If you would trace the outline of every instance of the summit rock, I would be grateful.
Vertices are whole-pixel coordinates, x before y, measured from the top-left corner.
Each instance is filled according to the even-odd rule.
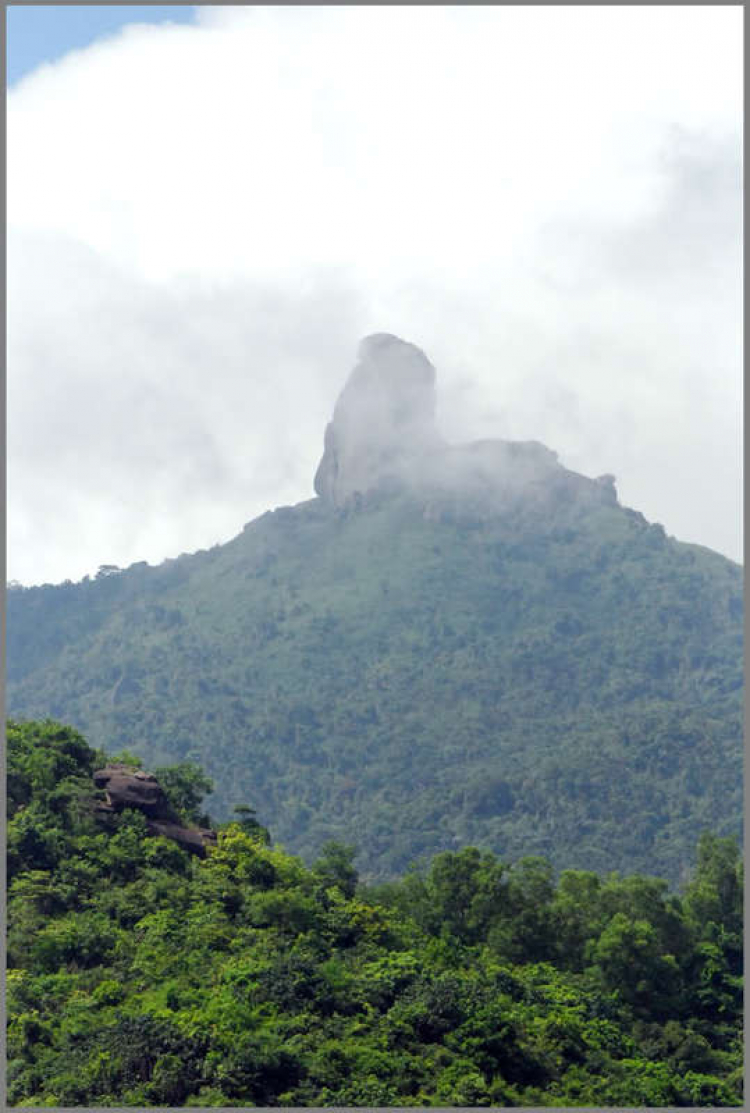
[[[325,431],[323,456],[314,479],[315,492],[322,498],[337,507],[345,505],[357,495],[379,487],[400,486],[414,476],[420,461],[445,446],[435,427],[436,396],[434,367],[418,347],[386,332],[367,336],[359,345],[358,360],[337,401],[332,419]]]
[[[617,503],[613,476],[603,476],[595,481],[564,468],[558,461],[557,454],[536,441],[481,440],[460,445],[448,445],[436,427],[436,370],[421,348],[386,332],[367,336],[359,345],[358,361],[342,389],[324,436],[324,452],[314,479],[314,491],[324,502],[338,509],[358,505],[364,497],[376,492],[408,491],[421,497],[428,514],[439,513],[439,506],[463,507],[479,514],[502,511],[523,499],[527,503],[578,497],[598,503]]]

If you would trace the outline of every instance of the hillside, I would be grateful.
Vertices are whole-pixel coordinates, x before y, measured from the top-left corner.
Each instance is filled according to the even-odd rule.
[[[200,813],[204,774],[188,766],[137,772],[127,758],[95,751],[71,728],[49,721],[8,728],[8,1094],[11,1105],[68,1107],[387,1106],[739,1106],[742,1101],[742,866],[734,840],[702,834],[691,880],[677,896],[657,877],[609,877],[567,869],[555,884],[549,862],[533,857],[510,863],[471,847],[438,855],[424,872],[378,887],[360,885],[346,848],[331,843],[310,869],[277,847],[251,817],[220,827],[203,853],[188,853],[182,835],[150,829],[155,801],[192,828],[209,819]]]
[[[314,500],[266,513],[226,545],[151,567],[104,570],[92,581],[8,592],[8,712],[15,717],[54,717],[73,723],[97,746],[126,747],[153,765],[189,760],[202,764],[217,785],[210,811],[225,819],[235,803],[250,802],[284,847],[311,858],[330,837],[358,846],[360,872],[372,878],[398,875],[413,859],[471,843],[510,857],[541,853],[558,866],[657,873],[676,883],[684,876],[700,829],[737,836],[741,821],[742,569],[706,548],[679,543],[618,502],[611,477],[591,480],[566,470],[543,445],[497,441],[446,447],[434,432],[434,370],[419,350],[387,336],[367,341],[328,426]]]

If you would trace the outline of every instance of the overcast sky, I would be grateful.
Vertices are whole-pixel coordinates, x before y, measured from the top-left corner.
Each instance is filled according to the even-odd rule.
[[[134,25],[34,70],[13,86],[8,95],[9,577],[27,584],[79,578],[105,564],[151,563],[227,540],[264,510],[310,498],[326,423],[365,333],[389,330],[421,346],[438,369],[438,425],[451,442],[489,436],[540,440],[558,452],[563,464],[588,475],[615,473],[620,498],[674,535],[741,559],[741,7],[222,7],[205,6],[190,25]]]

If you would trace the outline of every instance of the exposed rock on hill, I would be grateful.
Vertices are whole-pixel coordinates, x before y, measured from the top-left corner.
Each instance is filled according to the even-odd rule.
[[[355,505],[374,492],[409,490],[426,497],[426,513],[436,515],[433,499],[455,509],[456,503],[481,514],[506,509],[522,498],[550,499],[581,497],[597,503],[617,504],[613,476],[592,480],[560,466],[556,454],[537,441],[513,442],[493,438],[458,446],[449,446],[438,433],[435,423],[435,369],[420,348],[384,332],[365,338],[359,346],[359,360],[340,394],[324,436],[324,453],[313,482],[317,495],[336,508]]]
[[[147,818],[148,835],[168,837],[189,852],[205,857],[207,846],[216,842],[216,832],[205,828],[185,828],[171,807],[165,794],[154,775],[117,763],[113,763],[94,773],[93,778],[95,787],[106,792],[106,801],[97,802],[95,814],[104,821],[128,807],[141,811]]]
[[[343,506],[355,495],[389,483],[400,486],[415,473],[424,457],[444,446],[435,427],[435,369],[419,348],[384,332],[367,337],[359,344],[359,359],[337,401],[332,420],[325,430],[324,453],[314,480],[316,494],[336,506]]]
[[[135,807],[150,818],[160,818],[166,821],[177,822],[177,817],[172,810],[164,793],[155,776],[140,770],[134,770],[125,764],[111,764],[93,774],[94,786],[106,792],[106,805],[101,806],[102,811],[120,811],[125,807]]]

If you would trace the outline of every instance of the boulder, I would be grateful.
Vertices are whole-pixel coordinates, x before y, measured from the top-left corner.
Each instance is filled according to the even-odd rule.
[[[205,828],[187,828],[175,823],[169,823],[158,820],[149,820],[147,824],[148,835],[165,837],[174,841],[183,849],[200,857],[206,857],[206,846],[211,845],[216,845],[217,839],[216,832]]]
[[[217,836],[214,831],[204,828],[183,826],[171,807],[165,794],[154,775],[122,764],[112,763],[92,774],[96,789],[105,791],[106,799],[95,804],[95,815],[104,822],[127,807],[136,809],[146,816],[148,835],[167,837],[189,852],[205,858],[207,845],[215,845]]]
[[[121,764],[113,763],[94,773],[93,777],[95,788],[105,790],[107,803],[111,809],[118,811],[127,806],[136,808],[148,816],[174,822],[178,822],[160,785],[153,775]]]

